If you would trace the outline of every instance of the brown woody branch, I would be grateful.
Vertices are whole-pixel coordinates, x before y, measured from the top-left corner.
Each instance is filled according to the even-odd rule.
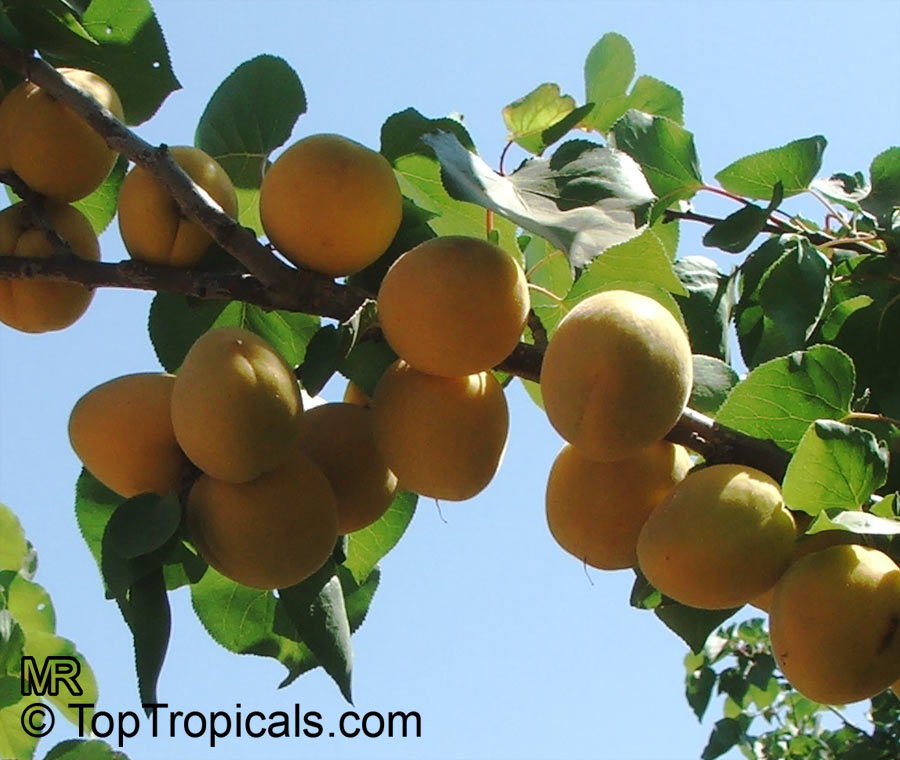
[[[183,213],[201,224],[223,248],[233,255],[251,274],[237,274],[177,269],[133,261],[114,263],[89,262],[70,255],[37,260],[0,255],[0,279],[44,280],[76,282],[92,288],[115,287],[173,293],[204,299],[238,300],[271,309],[282,309],[343,320],[348,319],[370,295],[361,289],[337,283],[325,276],[286,266],[248,230],[214,206],[172,159],[165,146],[156,147],[148,144],[40,59],[0,42],[0,64],[18,72],[76,111],[105,139],[108,145],[148,171],[169,188]],[[666,438],[691,448],[712,462],[738,462],[756,467],[781,480],[789,455],[770,442],[757,440],[722,426],[694,410],[687,409]],[[521,342],[497,369],[538,383],[544,349]],[[712,224],[720,220],[682,212],[667,212],[667,218],[692,219]]]

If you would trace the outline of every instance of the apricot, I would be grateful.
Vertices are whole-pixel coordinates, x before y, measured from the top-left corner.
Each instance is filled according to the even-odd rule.
[[[16,329],[30,333],[38,333],[63,329],[74,323],[85,312],[93,297],[93,291],[77,283],[44,280],[0,280],[0,321]],[[24,204],[20,203],[0,211],[0,255],[19,257],[50,258],[54,253],[55,245],[43,230],[36,226]],[[53,228],[79,258],[97,262],[101,256],[97,238],[88,220],[76,209],[67,205],[52,203],[47,205],[46,212]]]
[[[324,474],[305,454],[295,447],[279,467],[250,482],[239,484],[218,480],[205,475],[200,476],[189,493],[186,509],[186,523],[189,536],[204,560],[222,574],[243,585],[261,589],[285,588],[301,582],[321,567],[331,554],[337,537],[337,508],[334,494]]]
[[[193,344],[177,374],[172,395],[172,422],[177,441],[190,460],[204,472],[214,478],[235,483],[247,482],[277,467],[284,461],[295,441],[302,403],[295,377],[283,359],[268,342],[246,329],[229,327],[211,329]]]
[[[298,441],[300,447],[325,474],[334,492],[337,501],[338,533],[345,534],[363,528],[379,519],[389,508],[397,489],[397,478],[388,468],[375,442],[371,410],[347,403],[329,403],[310,409],[303,414]]]
[[[679,418],[690,393],[693,377],[691,349],[686,335],[674,317],[658,302],[646,296],[624,290],[610,290],[591,296],[577,304],[562,321],[550,341],[544,357],[540,381],[545,410],[553,427],[585,457],[605,462],[627,458],[653,442],[662,439]]]
[[[6,149],[11,168],[33,190],[56,200],[70,202],[86,197],[100,186],[113,168],[118,155],[77,113],[32,82],[22,82],[9,96],[13,101],[5,118],[5,127],[0,127],[0,135],[5,131],[8,142]],[[124,119],[122,105],[116,92],[106,80],[93,72],[70,68],[58,68],[59,73],[119,119]]]
[[[786,508],[778,484],[766,474],[753,468],[735,464],[719,464],[692,472],[673,488],[666,500],[649,516],[638,537],[637,554],[640,570],[658,590],[685,605],[708,609],[725,609],[742,605],[772,586],[788,566],[796,537],[796,524],[790,511]]]
[[[196,266],[213,239],[196,221],[184,217],[180,209],[167,188],[142,167],[138,166],[129,172],[122,184],[118,201],[118,216],[120,233],[128,253],[133,259],[178,267]],[[186,146],[169,147],[171,156],[196,184],[228,215],[234,217],[237,213],[237,199],[234,187],[228,175],[218,162],[200,149]]]
[[[11,129],[18,117],[18,111],[25,99],[27,91],[22,82],[0,101],[0,171],[9,171],[12,167],[10,149]]]
[[[585,458],[571,445],[564,446],[555,460],[549,476],[546,497],[546,516],[551,533],[562,548],[587,564],[597,568],[611,570],[637,565],[636,545],[641,528],[651,513],[691,468],[691,460],[684,448],[661,440],[632,457],[615,463],[601,463]]]
[[[72,448],[86,468],[103,484],[125,498],[144,493],[166,494],[178,487],[186,460],[175,439],[170,413],[172,393],[175,377],[169,374],[142,373],[123,376],[99,385],[81,397],[74,407],[70,416],[68,430]]]
[[[466,375],[490,369],[509,355],[515,347],[523,331],[530,305],[526,278],[519,264],[503,250],[488,242],[466,236],[447,236],[426,241],[400,256],[389,269],[379,289],[378,308],[381,325],[388,343],[403,360],[422,372],[449,377]]]
[[[900,676],[900,569],[889,556],[878,550],[856,545],[837,545],[807,555],[793,563],[775,587],[770,616],[770,634],[773,654],[784,675],[796,689],[810,699],[827,704],[845,704],[871,697],[892,685]]]
[[[304,138],[286,150],[266,172],[260,189],[260,210],[262,225],[270,241],[287,258],[296,264],[332,276],[341,276],[355,273],[370,264],[386,250],[399,228],[402,215],[402,198],[390,163],[380,154],[344,137],[331,134],[320,134]]]
[[[373,400],[375,438],[388,466],[396,475],[402,487],[436,499],[457,501],[471,498],[486,487],[499,467],[508,434],[508,409],[501,386],[491,374],[483,372],[462,377],[447,378],[424,374],[398,359],[384,374],[376,387]]]

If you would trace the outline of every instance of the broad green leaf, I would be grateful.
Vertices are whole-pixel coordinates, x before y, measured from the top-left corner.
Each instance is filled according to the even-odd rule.
[[[352,703],[351,689],[352,651],[350,640],[351,631],[340,580],[332,563],[327,563],[325,567],[304,582],[278,592],[279,601],[302,641],[312,652],[318,662],[335,682],[346,700]]]
[[[591,112],[594,104],[588,103],[576,108],[556,123],[544,130],[541,134],[541,139],[545,149],[549,146],[555,143],[571,131],[576,128],[584,117]]]
[[[754,204],[749,204],[734,212],[712,226],[703,237],[703,244],[708,247],[714,247],[733,254],[743,252],[761,232],[767,221],[770,211]]]
[[[195,145],[214,157],[232,178],[238,196],[239,222],[262,236],[263,231],[259,215],[259,190],[269,154],[288,140],[298,118],[306,112],[307,104],[303,87],[295,71],[283,59],[270,55],[261,55],[238,66],[219,86],[208,103],[200,119],[195,135]]]
[[[682,639],[695,654],[701,652],[710,634],[714,631],[726,620],[736,613],[737,609],[723,610],[707,610],[688,607],[663,596],[662,602],[653,608],[654,612],[665,625]]]
[[[16,674],[20,672],[21,664],[21,657],[24,649],[25,635],[22,626],[18,624],[9,611],[5,609],[0,609],[0,675],[9,673]]]
[[[107,528],[109,539],[116,552],[126,558],[132,558],[147,554],[160,548],[175,535],[181,522],[182,513],[181,504],[174,494],[162,498],[156,494],[141,494],[125,501],[116,508],[109,521]]]
[[[870,514],[884,518],[891,518],[900,517],[900,494],[895,492],[888,495],[874,503],[869,510]]]
[[[864,176],[861,172],[856,172],[852,175],[841,173],[834,174],[826,179],[815,179],[809,186],[831,200],[840,204],[853,211],[862,212],[860,201],[868,195],[871,189]]]
[[[715,175],[721,186],[730,192],[750,198],[766,200],[771,199],[777,182],[782,184],[785,198],[806,190],[821,167],[822,155],[827,144],[824,137],[819,135],[794,141],[783,146],[746,156],[730,164]]]
[[[416,494],[400,490],[391,505],[382,517],[374,523],[349,535],[348,540],[347,558],[343,564],[349,569],[358,584],[364,584],[378,563],[399,541],[413,517],[418,499]]]
[[[25,579],[17,574],[7,588],[7,609],[26,635],[36,631],[50,634],[54,633],[56,624],[54,608],[48,592],[40,585]]]
[[[730,391],[740,381],[737,373],[726,363],[715,357],[696,354],[693,357],[693,385],[690,399],[688,403],[689,407],[707,415],[715,415]]]
[[[637,164],[623,152],[605,148],[584,140],[570,141],[562,144],[549,159],[537,158],[526,161],[511,175],[503,177],[494,172],[479,156],[467,150],[453,134],[438,131],[421,139],[434,150],[440,160],[444,185],[451,196],[490,209],[567,252],[573,266],[583,266],[608,247],[636,236],[640,231],[646,208],[653,196]]]
[[[639,569],[635,567],[635,579],[630,594],[629,602],[631,606],[640,609],[654,609],[662,603],[663,597],[661,593],[650,583]]]
[[[76,483],[76,497],[75,508],[78,527],[99,569],[101,565],[103,537],[108,523],[115,510],[125,499],[100,483],[96,478],[83,468]]]
[[[635,75],[635,59],[632,47],[626,38],[616,33],[607,33],[592,47],[587,56],[584,68],[586,102],[595,103],[594,109],[584,120],[585,125],[601,132],[606,132],[613,123],[626,109],[626,90]]]
[[[544,131],[556,124],[575,109],[575,101],[573,97],[561,94],[559,85],[551,83],[543,83],[529,93],[506,106],[502,110],[503,121],[509,131],[508,140],[514,141],[526,150],[534,154],[541,154],[546,147],[542,138]]]
[[[615,141],[615,147],[631,156],[640,166],[651,188],[658,198],[654,206],[654,215],[658,216],[676,201],[691,198],[703,184],[692,133],[686,130],[676,122],[661,116],[654,116],[635,110],[630,110],[613,125],[612,134]]]
[[[271,343],[290,366],[302,363],[308,343],[318,327],[318,318],[303,314],[284,311],[268,311],[256,306],[237,301],[226,303],[211,301],[198,302],[178,295],[158,293],[151,304],[149,320],[149,333],[159,361],[166,371],[175,373],[195,340],[208,330],[217,327],[240,327],[250,330]]]
[[[125,176],[128,162],[124,156],[120,155],[111,172],[97,190],[86,197],[71,204],[84,214],[90,223],[94,231],[98,236],[104,231],[115,216],[117,209],[119,191]]]
[[[762,439],[771,439],[782,448],[793,452],[813,421],[821,419],[840,419],[849,413],[855,385],[855,374],[852,361],[845,353],[831,346],[821,345],[788,356],[772,360],[758,367],[733,389],[716,416],[717,422]]]
[[[22,566],[27,554],[27,542],[20,522],[16,515],[5,505],[0,504],[0,570],[12,570],[18,572]]]
[[[134,125],[142,123],[151,117],[169,94],[181,87],[171,68],[168,50],[161,29],[148,0],[93,0],[82,17],[83,26],[99,44],[93,44],[80,40],[64,61],[65,65],[92,70],[104,77],[114,88],[122,101],[126,123]]]
[[[900,206],[900,147],[893,146],[876,156],[870,167],[871,189],[867,197],[862,200],[860,205],[878,217],[887,220],[894,208]]]
[[[98,688],[94,674],[84,657],[70,640],[37,629],[26,634],[24,654],[34,657],[38,669],[42,667],[47,657],[54,656],[73,657],[79,661],[80,671],[76,679],[77,685],[82,689],[82,694],[74,698],[66,688],[60,688],[57,694],[53,695],[48,691],[44,698],[53,705],[54,709],[75,725],[78,725],[78,710],[68,704],[74,701],[96,705],[98,698]],[[84,712],[86,719],[90,720],[93,710],[87,707]]]
[[[117,599],[121,611],[132,633],[139,694],[142,703],[157,703],[157,684],[168,646],[171,628],[171,614],[162,569],[158,568],[135,582],[129,590],[127,599]]]
[[[76,54],[84,46],[98,46],[97,42],[82,24],[78,14],[62,0],[7,0],[4,4],[4,12],[19,31],[27,37],[30,43],[45,54],[64,58]]]
[[[810,426],[800,441],[788,466],[782,486],[785,501],[791,508],[815,515],[827,508],[861,509],[873,491],[885,482],[887,473],[887,454],[871,432],[831,420],[817,420]]]
[[[632,109],[654,115],[665,117],[679,124],[683,124],[683,98],[681,92],[674,87],[653,77],[642,75],[635,82],[626,102],[626,109]]]
[[[24,698],[10,706],[0,708],[0,756],[6,760],[29,760],[33,758],[38,738],[31,736],[21,729],[25,709],[32,704],[31,698]]]
[[[128,760],[127,754],[114,750],[111,746],[100,740],[69,739],[61,742],[56,745],[45,755],[43,760]]]
[[[343,360],[339,367],[340,373],[353,382],[370,397],[374,392],[375,387],[381,376],[388,367],[396,361],[397,357],[386,341],[365,340],[356,344],[350,352]]]
[[[698,354],[705,354],[727,360],[730,354],[728,328],[734,304],[734,291],[731,278],[720,271],[714,260],[701,256],[686,256],[675,262],[674,270],[687,293],[687,297],[676,297],[688,329],[688,334],[693,351]]]
[[[739,715],[750,685],[747,679],[743,673],[736,668],[731,667],[724,670],[719,674],[719,694],[725,693],[735,709],[734,713]],[[729,714],[726,704],[726,715]]]
[[[866,512],[854,510],[843,510],[833,508],[820,511],[806,531],[807,535],[838,530],[861,535],[882,536],[891,536],[900,535],[900,520],[895,517],[882,517]]]
[[[836,303],[824,318],[820,328],[822,336],[825,340],[832,341],[837,337],[847,319],[856,312],[869,306],[874,302],[873,298],[865,294],[861,294]]]
[[[377,324],[377,312],[374,300],[369,299],[364,302],[350,319],[338,325],[326,325],[319,328],[310,341],[300,369],[300,379],[305,389],[312,395],[317,395],[336,371],[341,367],[355,345],[358,337],[364,334]]]
[[[547,333],[551,335],[567,312],[566,308],[562,300],[568,293],[574,283],[572,268],[563,252],[554,248],[541,238],[535,236],[529,239],[524,249],[526,276],[529,283],[541,287],[558,297],[555,299],[538,290],[530,290],[531,306]]]
[[[701,760],[712,760],[724,754],[738,743],[742,741],[750,720],[749,716],[742,716],[738,718],[723,718],[715,723],[708,743],[701,754]]]
[[[681,311],[673,296],[665,290],[654,284],[640,281],[607,281],[599,283],[584,275],[576,281],[565,300],[566,307],[570,310],[579,302],[590,296],[611,290],[625,290],[645,295],[656,300],[668,310],[683,328],[687,330]]]
[[[689,674],[686,680],[686,698],[698,720],[702,720],[708,706],[716,680],[716,672],[708,666],[704,666]]]
[[[0,709],[12,706],[22,699],[21,688],[21,679],[17,677],[5,674],[6,670],[2,670],[0,676]],[[17,656],[21,657],[21,651],[19,651]]]

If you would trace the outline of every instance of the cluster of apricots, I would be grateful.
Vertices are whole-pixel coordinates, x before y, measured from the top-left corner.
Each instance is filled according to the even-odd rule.
[[[267,589],[291,586],[315,572],[330,556],[337,537],[365,527],[383,516],[400,487],[437,499],[468,500],[487,486],[500,464],[508,434],[508,411],[503,391],[491,370],[512,352],[523,334],[530,308],[528,285],[520,263],[492,242],[451,235],[426,241],[403,254],[388,269],[376,298],[384,337],[399,358],[380,378],[370,400],[350,385],[345,402],[305,409],[295,372],[266,340],[241,328],[213,328],[194,343],[176,374],[139,374],[117,378],[90,391],[74,406],[69,427],[72,446],[90,473],[125,498],[144,493],[184,493],[187,534],[207,563],[241,584]],[[638,568],[660,592],[688,606],[724,610],[750,602],[770,612],[773,653],[787,678],[808,697],[826,703],[853,702],[873,695],[900,679],[900,569],[891,558],[839,531],[804,537],[775,480],[751,467],[725,463],[695,468],[686,450],[665,440],[689,398],[693,380],[691,347],[681,324],[659,301],[627,290],[609,290],[587,297],[567,314],[548,343],[539,380],[545,409],[551,424],[567,442],[550,469],[545,509],[551,533],[563,548],[590,566],[605,569]],[[290,146],[265,173],[260,193],[260,218],[269,241],[291,263],[334,277],[352,275],[382,256],[402,221],[402,199],[391,165],[382,155],[338,135],[313,135]],[[117,157],[78,116],[30,83],[22,83],[0,103],[0,170],[10,170],[47,199],[50,224],[79,257],[98,260],[97,240],[85,218],[67,204],[92,192],[108,174]],[[206,231],[182,215],[167,189],[139,166],[126,175],[117,205],[121,237],[132,258],[175,267],[194,267],[211,243]],[[0,321],[30,332],[59,329],[79,318],[91,292],[70,283],[0,282]],[[50,256],[55,242],[21,203],[0,213],[0,253],[21,256]],[[227,175],[213,159],[196,148],[174,147],[171,155],[209,198],[229,215],[236,215],[236,193]],[[122,107],[112,88],[94,73],[60,70],[119,118]]]

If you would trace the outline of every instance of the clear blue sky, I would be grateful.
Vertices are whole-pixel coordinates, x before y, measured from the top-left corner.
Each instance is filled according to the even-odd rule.
[[[299,123],[294,138],[318,131],[339,132],[377,148],[380,125],[389,114],[412,105],[431,117],[461,112],[484,158],[494,166],[506,136],[499,109],[545,80],[583,100],[582,62],[593,43],[608,30],[627,35],[636,50],[638,69],[681,88],[706,179],[738,156],[818,133],[828,137],[823,172],[866,170],[873,155],[900,140],[900,5],[896,2],[417,2],[298,2],[266,0],[157,0],[155,6],[168,39],[175,69],[184,86],[140,132],[151,141],[188,144],[209,95],[234,66],[262,52],[281,55],[296,68],[306,89],[310,111]],[[562,442],[516,383],[508,393],[513,422],[503,468],[488,490],[468,503],[444,505],[442,521],[433,504],[424,500],[403,542],[383,563],[383,579],[368,620],[355,638],[354,688],[357,711],[418,710],[424,718],[422,739],[233,739],[212,750],[196,741],[152,739],[147,731],[124,747],[133,760],[168,757],[615,758],[694,758],[703,749],[711,724],[698,725],[683,697],[683,644],[651,615],[627,607],[632,574],[589,572],[555,545],[544,523],[543,497],[547,471]],[[79,464],[68,446],[65,423],[78,396],[113,376],[158,368],[145,330],[149,295],[108,290],[98,293],[86,317],[65,332],[27,336],[0,326],[0,499],[18,513],[41,558],[37,580],[49,590],[56,604],[59,634],[75,640],[99,677],[102,710],[139,710],[129,634],[114,604],[104,600],[97,570],[77,531],[72,494]],[[296,702],[335,721],[345,707],[334,685],[318,671],[277,692],[283,668],[272,660],[228,654],[206,636],[191,610],[185,589],[173,593],[173,634],[159,694],[182,710],[289,709]],[[684,230],[680,255],[703,253],[697,232]],[[102,239],[104,261],[126,256],[113,234]],[[72,732],[58,724],[37,755]],[[729,208],[704,196],[697,205],[712,214]]]

